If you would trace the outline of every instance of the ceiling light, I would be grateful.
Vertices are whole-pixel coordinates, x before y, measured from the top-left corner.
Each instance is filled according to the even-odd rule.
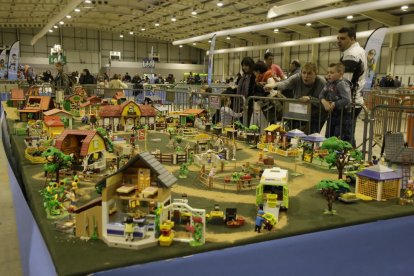
[[[174,14],[171,18],[172,23],[173,22],[176,22],[177,20]]]
[[[402,7],[401,5],[401,10],[403,11],[407,11],[408,10],[408,6],[407,5],[403,5]]]
[[[157,27],[160,26],[160,25],[157,21],[154,25]]]
[[[209,40],[208,39],[208,43],[211,43],[213,41]]]
[[[132,31],[130,31],[129,34],[132,35],[135,33]]]
[[[120,34],[120,38],[123,38],[124,37],[123,34]]]
[[[194,46],[198,44],[195,42],[191,45],[195,45]]]
[[[351,19],[353,19],[353,15],[348,15],[346,18],[350,20]]]
[[[142,26],[141,31],[145,31],[145,28],[143,27]]]
[[[268,19],[287,14],[293,13],[298,11],[298,6],[300,10],[306,10],[315,8],[323,6],[337,2],[342,2],[339,0],[301,0],[299,1],[289,1],[293,3],[279,5],[281,6],[273,6],[268,12],[267,17]]]
[[[306,23],[306,26],[311,26],[313,24],[309,22],[310,23]]]
[[[85,3],[90,4],[93,2],[89,0],[85,0]]]
[[[180,48],[184,47],[182,46],[184,45],[179,45]]]
[[[59,27],[56,25],[54,25],[53,28],[57,29]]]
[[[220,7],[222,7],[224,5],[222,1],[220,0],[217,2],[217,6]]]
[[[51,33],[54,31],[51,29],[48,31]]]
[[[66,18],[70,19],[71,17],[71,15],[66,15]]]
[[[229,40],[231,39],[230,36],[227,36],[226,39]]]
[[[196,9],[193,9],[191,13],[193,15],[197,15],[197,13]]]
[[[59,24],[62,25],[65,23],[62,21],[60,21]]]
[[[273,33],[278,33],[279,31],[278,27],[277,29],[276,27],[273,31],[275,32]]]
[[[80,9],[79,8],[75,8],[74,11],[76,12],[80,12]]]

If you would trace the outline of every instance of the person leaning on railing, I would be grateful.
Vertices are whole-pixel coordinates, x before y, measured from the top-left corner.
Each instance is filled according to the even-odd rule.
[[[303,102],[312,102],[311,111],[311,120],[310,133],[319,133],[321,130],[327,118],[327,114],[324,110],[320,108],[319,99],[319,95],[326,83],[325,78],[317,74],[317,68],[315,64],[308,61],[302,68],[300,74],[296,74],[287,79],[280,82],[265,85],[265,89],[269,91],[272,89],[281,91],[283,95],[283,91],[288,89],[292,91],[292,95],[285,95],[289,98],[297,99]]]

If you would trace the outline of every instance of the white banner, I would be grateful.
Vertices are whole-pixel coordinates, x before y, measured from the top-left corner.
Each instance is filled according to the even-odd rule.
[[[16,41],[12,46],[9,53],[8,72],[8,79],[11,80],[17,80],[18,78],[19,63],[20,49],[20,45],[19,41]]]
[[[208,85],[211,85],[212,80],[213,62],[214,51],[215,45],[216,35],[214,35],[211,40],[211,44],[209,53],[208,70],[208,77],[207,79]]]
[[[7,51],[5,48],[4,50],[0,52],[0,79],[3,79],[7,77],[7,73],[8,59]]]
[[[372,33],[367,40],[365,47],[367,58],[367,69],[368,71],[366,75],[366,80],[364,90],[368,90],[371,89],[372,84],[375,73],[376,66],[381,55],[381,49],[387,29],[386,27],[380,27],[372,32]]]

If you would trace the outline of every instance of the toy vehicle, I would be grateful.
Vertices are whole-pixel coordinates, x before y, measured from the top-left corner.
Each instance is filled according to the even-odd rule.
[[[264,213],[263,217],[265,220],[265,226],[264,228],[270,231],[277,223],[278,221],[277,217],[270,213],[266,213],[265,211],[265,215]]]
[[[289,199],[288,178],[288,171],[278,167],[274,167],[270,169],[265,169],[261,177],[260,183],[256,188],[256,205],[263,205],[263,211],[271,213],[277,218],[278,216],[279,208],[286,210],[289,208]]]

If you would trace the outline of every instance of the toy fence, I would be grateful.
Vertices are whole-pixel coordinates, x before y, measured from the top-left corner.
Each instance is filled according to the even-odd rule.
[[[186,153],[173,153],[169,154],[157,153],[152,153],[152,154],[159,162],[164,163],[175,164],[186,163],[188,159]]]
[[[227,190],[234,190],[238,192],[239,192],[245,189],[255,189],[256,187],[259,183],[259,179],[255,179],[253,178],[248,180],[246,179],[240,179],[236,181],[232,181],[230,175],[228,176],[223,177],[213,176],[209,176],[208,173],[200,171],[199,177],[199,181],[203,184],[208,188],[211,189],[213,188]]]

